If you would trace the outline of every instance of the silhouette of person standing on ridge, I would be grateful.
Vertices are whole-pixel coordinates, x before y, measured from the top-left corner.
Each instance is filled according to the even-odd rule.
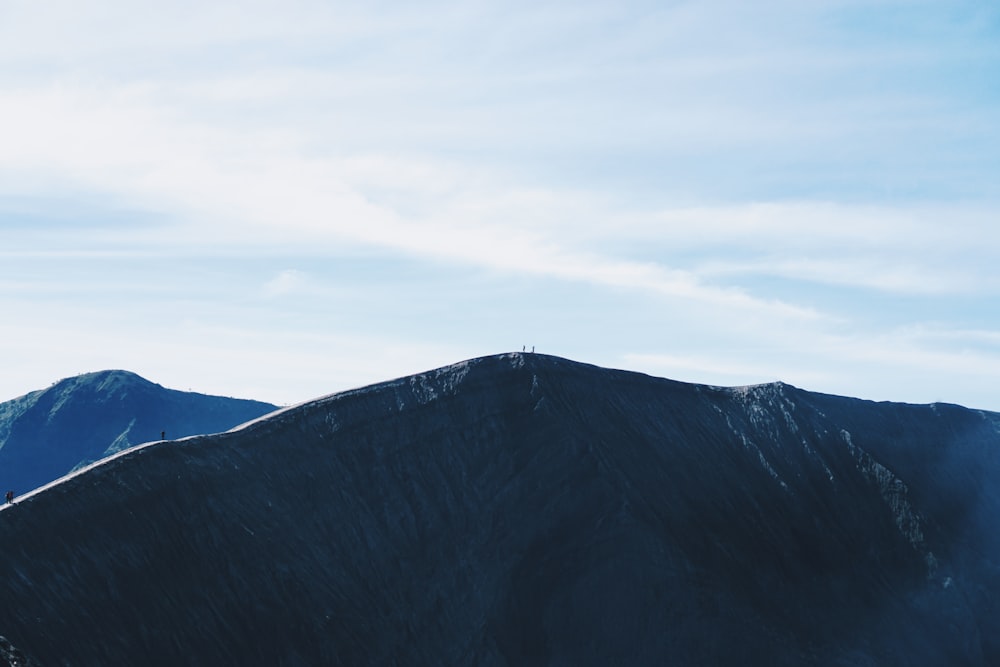
[[[9,505],[13,505],[14,493],[11,489],[6,492],[5,498],[6,502]]]

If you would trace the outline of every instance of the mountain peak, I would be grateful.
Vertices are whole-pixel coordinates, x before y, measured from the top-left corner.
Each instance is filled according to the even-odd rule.
[[[139,375],[131,371],[120,369],[107,369],[91,372],[83,373],[73,378],[67,378],[66,381],[75,380],[83,382],[102,382],[108,380],[113,380],[148,383],[153,384]]]
[[[131,371],[116,369],[111,369],[84,373],[61,380],[49,388],[59,392],[86,390],[105,393],[123,391],[133,387],[150,387],[159,386]]]
[[[167,389],[132,372],[114,369],[86,373],[64,379],[43,390],[39,390],[0,405],[0,487],[23,491],[45,484],[77,467],[142,442],[222,431],[276,409],[274,405],[255,401],[218,397]]]
[[[962,664],[978,667],[1000,664],[1000,617],[992,596],[1000,587],[1000,458],[1000,415],[863,401],[807,392],[779,382],[733,389],[688,384],[534,353],[487,356],[329,396],[283,410],[226,433],[133,449],[34,494],[0,515],[0,543],[15,545],[0,562],[0,631],[40,664],[137,664],[154,654],[165,664],[732,665]],[[115,642],[104,641],[106,627],[115,627]]]

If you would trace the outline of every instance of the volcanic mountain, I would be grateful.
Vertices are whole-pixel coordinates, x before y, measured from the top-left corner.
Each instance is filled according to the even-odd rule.
[[[812,393],[782,383],[736,388],[692,385],[535,354],[508,354],[482,358],[291,407],[220,434],[132,448],[41,490],[0,512],[0,630],[8,652],[43,665],[535,665],[986,666],[1000,663],[1000,440],[1000,415],[953,406],[879,403]]]
[[[170,390],[127,371],[108,370],[65,379],[48,388],[0,404],[0,489],[30,490],[64,475],[76,467],[140,443],[161,439],[162,434],[176,437],[219,432],[277,409],[273,404]]]

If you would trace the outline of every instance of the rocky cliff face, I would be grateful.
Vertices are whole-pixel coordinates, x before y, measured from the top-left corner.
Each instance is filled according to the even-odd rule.
[[[223,431],[277,409],[266,403],[170,390],[129,372],[112,370],[85,374],[63,380],[46,389],[0,404],[0,490],[14,489],[24,492],[50,482],[75,468],[140,443],[160,439],[163,432],[172,438]]]
[[[145,664],[156,665],[1000,665],[1000,613],[991,597],[1000,586],[1000,415],[947,406],[879,404],[806,392],[781,384],[734,389],[690,385],[529,353],[489,357],[335,396],[283,411],[228,433],[133,449],[0,512],[0,633],[43,665]]]

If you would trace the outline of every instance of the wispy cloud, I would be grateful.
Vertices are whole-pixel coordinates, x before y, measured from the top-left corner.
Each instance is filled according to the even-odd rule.
[[[132,243],[132,248],[210,246],[222,243],[239,247],[317,252],[333,251],[343,244],[364,244],[423,257],[609,286],[649,290],[666,295],[794,317],[815,317],[816,313],[771,299],[758,299],[740,289],[703,285],[695,275],[658,262],[636,261],[573,246],[572,224],[593,229],[595,213],[582,220],[572,192],[524,192],[482,187],[485,176],[465,178],[452,167],[373,156],[343,160],[306,158],[284,143],[250,142],[244,135],[226,130],[179,124],[128,98],[118,103],[89,91],[61,91],[42,95],[8,96],[1,105],[6,127],[17,127],[17,118],[42,117],[59,131],[40,137],[19,137],[11,130],[9,148],[1,164],[52,169],[56,164],[64,178],[82,188],[94,188],[130,206],[155,210],[174,219],[174,224],[100,231],[90,244],[117,245]],[[389,196],[376,203],[364,191],[376,182],[402,201],[402,205]],[[407,215],[410,203],[424,200],[434,196],[438,211],[417,203],[417,213]]]
[[[199,331],[247,331],[241,353],[276,359],[281,338],[341,332],[333,347],[356,348],[328,370],[351,367],[377,331],[380,346],[429,362],[532,335],[608,361],[702,375],[717,383],[780,375],[849,389],[849,377],[918,369],[974,385],[994,368],[993,337],[1000,327],[990,300],[998,293],[1000,98],[990,86],[999,67],[996,9],[889,1],[605,3],[378,4],[310,0],[147,4],[116,1],[32,3],[17,1],[0,4],[0,306],[27,326],[6,331],[24,349],[38,349],[28,332],[39,326],[99,347],[102,325],[72,329],[64,317],[89,293],[92,318],[105,322],[122,354],[128,338],[183,356],[183,349],[155,327],[126,322],[122,311],[187,323]],[[219,356],[222,342],[183,337],[192,358]],[[423,307],[449,325],[419,324],[394,321]],[[308,299],[337,301],[336,318]],[[151,348],[135,345],[126,361],[140,360]]]
[[[306,277],[304,273],[300,271],[292,269],[280,271],[276,276],[265,283],[263,290],[264,297],[273,298],[287,295],[301,288],[306,282]]]

